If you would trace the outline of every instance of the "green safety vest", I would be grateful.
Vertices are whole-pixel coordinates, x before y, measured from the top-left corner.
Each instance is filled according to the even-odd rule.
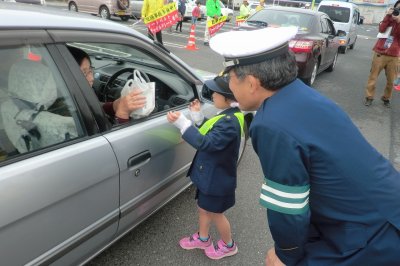
[[[205,135],[210,131],[215,123],[223,117],[227,115],[225,114],[221,114],[223,115],[218,115],[206,121],[199,129],[200,134]],[[244,117],[243,113],[239,112],[234,113],[234,114],[237,118],[239,122],[241,130],[241,137],[244,137]]]

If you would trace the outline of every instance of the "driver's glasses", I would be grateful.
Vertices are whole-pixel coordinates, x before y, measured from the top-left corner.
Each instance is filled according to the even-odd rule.
[[[82,70],[85,77],[90,76],[88,75],[93,75],[93,71],[94,69],[91,65],[88,69],[84,69]]]

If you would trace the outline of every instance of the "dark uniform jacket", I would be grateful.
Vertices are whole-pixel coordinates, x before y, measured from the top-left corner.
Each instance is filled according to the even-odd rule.
[[[250,134],[254,148],[260,159],[265,181],[261,189],[260,203],[267,208],[268,220],[277,255],[286,265],[364,265],[400,265],[400,175],[392,166],[390,162],[369,144],[347,115],[333,102],[298,80],[295,80],[265,101],[259,109],[251,125]]]
[[[205,135],[200,134],[199,130],[194,126],[189,127],[183,135],[183,139],[193,146],[197,151],[188,173],[192,181],[203,194],[218,196],[233,195],[236,187],[238,154],[241,138],[241,130],[239,122],[233,113],[239,112],[239,108],[228,108],[219,114],[227,114],[216,122],[210,131]]]

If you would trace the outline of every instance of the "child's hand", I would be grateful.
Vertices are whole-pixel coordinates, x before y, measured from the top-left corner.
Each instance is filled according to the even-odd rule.
[[[189,106],[189,110],[193,112],[200,112],[201,108],[201,105],[199,100],[197,99],[195,99],[195,100],[191,102]]]
[[[179,129],[180,129],[182,135],[191,125],[191,121],[186,118],[185,115],[184,115],[179,112],[168,112],[167,115],[167,120]]]
[[[177,119],[178,120],[179,117],[181,113],[179,111],[175,112],[173,111],[171,111],[167,113],[167,119],[170,123],[174,123]]]

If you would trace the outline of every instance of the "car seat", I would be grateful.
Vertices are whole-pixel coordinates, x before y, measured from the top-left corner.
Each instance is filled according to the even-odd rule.
[[[57,100],[57,86],[50,69],[42,63],[28,60],[22,60],[13,64],[9,72],[8,87],[8,99],[2,103],[0,110],[6,134],[19,153],[22,153],[45,147],[77,137],[77,130],[74,121],[72,117],[67,117],[52,113],[46,110]]]

